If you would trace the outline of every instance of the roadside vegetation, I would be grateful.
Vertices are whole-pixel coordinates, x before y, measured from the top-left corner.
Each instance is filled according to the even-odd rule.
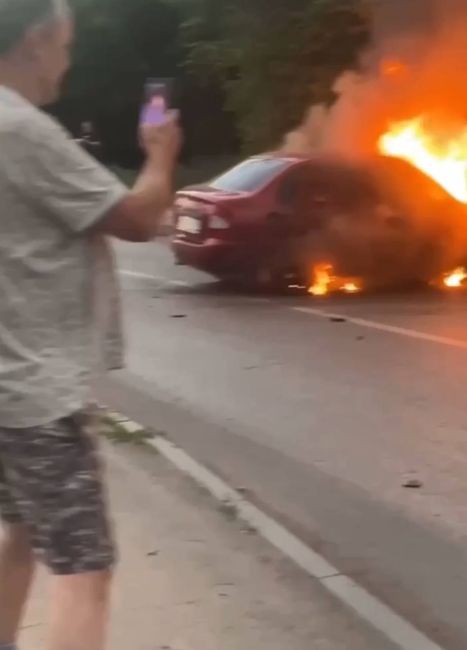
[[[201,169],[205,178],[244,153],[270,149],[278,143],[284,133],[300,121],[309,105],[316,102],[333,102],[332,83],[342,70],[353,66],[369,35],[369,12],[364,0],[202,0],[72,0],[76,11],[79,33],[75,56],[76,64],[70,78],[64,100],[53,110],[75,133],[83,121],[93,121],[103,142],[108,162],[125,168],[136,168],[140,161],[135,132],[145,79],[149,77],[168,77],[177,79],[175,102],[181,110],[186,139],[179,184],[198,181],[193,169]]]

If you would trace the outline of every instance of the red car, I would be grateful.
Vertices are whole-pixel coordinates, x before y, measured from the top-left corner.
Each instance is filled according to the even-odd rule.
[[[188,188],[177,193],[175,208],[176,230],[173,247],[177,262],[208,272],[221,279],[238,278],[266,285],[309,283],[313,262],[330,261],[340,275],[370,278],[378,285],[408,280],[426,280],[442,270],[434,267],[441,256],[439,234],[449,221],[459,219],[459,205],[434,183],[408,163],[388,158],[377,158],[363,166],[322,158],[291,157],[280,155],[264,155],[249,159],[203,186]],[[422,228],[420,216],[423,212]]]

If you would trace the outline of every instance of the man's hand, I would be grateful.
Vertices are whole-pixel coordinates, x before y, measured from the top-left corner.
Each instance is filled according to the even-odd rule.
[[[146,163],[132,190],[128,194],[110,213],[100,225],[101,232],[129,241],[149,241],[157,235],[159,225],[164,216],[167,209],[173,201],[173,177],[178,154],[180,150],[182,138],[178,122],[178,112],[170,112],[162,125],[144,125],[140,131],[140,141],[147,157]]]
[[[181,147],[182,138],[179,126],[179,115],[177,111],[173,111],[168,114],[165,122],[159,125],[145,125],[140,128],[140,137],[142,146],[150,162],[158,165],[167,170],[173,170]]]

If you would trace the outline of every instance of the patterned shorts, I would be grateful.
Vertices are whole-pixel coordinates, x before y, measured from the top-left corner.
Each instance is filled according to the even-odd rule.
[[[79,413],[48,425],[25,429],[5,429],[0,427],[0,516],[6,524],[23,524],[29,529],[33,546],[40,558],[53,573],[61,575],[72,575],[109,569],[114,564],[114,548],[111,527],[107,514],[106,500],[98,451],[95,437],[91,430],[92,418],[86,413]]]

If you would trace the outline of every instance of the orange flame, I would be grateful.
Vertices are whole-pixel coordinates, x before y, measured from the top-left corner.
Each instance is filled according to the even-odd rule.
[[[323,263],[315,266],[313,270],[314,284],[308,288],[309,293],[315,296],[324,296],[333,291],[342,291],[349,294],[354,294],[359,292],[363,289],[361,283],[356,280],[350,279],[346,279],[336,276],[332,264],[327,263]]]
[[[331,264],[325,264],[320,264],[315,267],[313,272],[314,278],[314,284],[309,289],[309,293],[315,296],[325,296],[329,292],[333,279],[333,268]]]
[[[465,269],[461,267],[459,267],[452,272],[445,275],[443,281],[444,285],[449,288],[461,288],[465,280],[467,280],[467,273]]]
[[[463,128],[455,137],[439,138],[427,128],[424,117],[419,117],[412,120],[393,124],[387,132],[379,139],[379,149],[381,153],[387,156],[403,159],[411,163],[439,184],[452,196],[460,202],[467,204],[467,127]]]
[[[358,283],[352,281],[350,282],[345,282],[342,287],[342,291],[343,291],[350,294],[355,293],[361,292],[361,288]]]

